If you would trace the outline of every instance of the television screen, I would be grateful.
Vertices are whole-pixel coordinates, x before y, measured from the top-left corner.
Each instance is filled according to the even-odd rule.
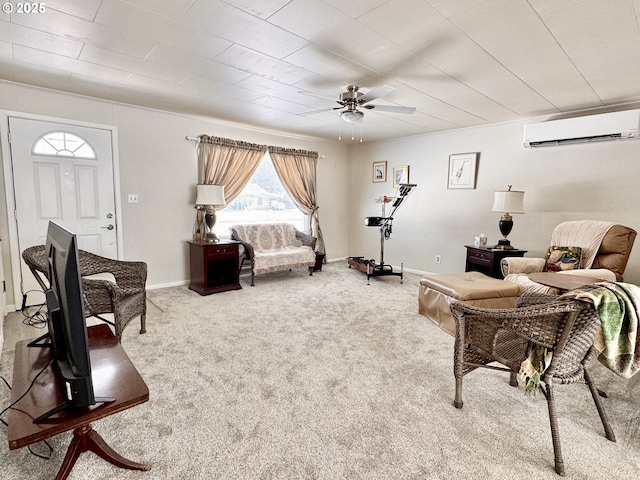
[[[80,271],[77,241],[76,235],[54,222],[50,222],[47,234],[46,249],[48,260],[50,289],[46,293],[49,335],[55,363],[59,371],[66,402],[55,409],[38,418],[35,422],[41,421],[67,407],[84,407],[96,404],[91,375],[91,367]]]

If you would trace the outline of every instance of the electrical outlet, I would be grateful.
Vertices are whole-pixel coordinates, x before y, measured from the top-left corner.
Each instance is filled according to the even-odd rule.
[[[436,255],[435,258],[435,262],[436,264],[440,264],[442,259],[441,255]]]
[[[138,203],[138,194],[134,194],[130,193],[129,195],[128,193],[128,203]]]

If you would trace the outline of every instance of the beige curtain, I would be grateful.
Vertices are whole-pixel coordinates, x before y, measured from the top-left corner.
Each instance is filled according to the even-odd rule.
[[[204,135],[200,135],[197,148],[198,166],[198,184],[206,184],[223,185],[225,189],[225,200],[227,204],[231,203],[242,191],[255,172],[267,149],[266,145],[261,145]]]
[[[315,152],[269,146],[268,149],[276,171],[284,187],[299,209],[311,217],[311,234],[317,238],[316,251],[325,253],[325,246],[320,226],[316,193],[316,167],[319,153]]]

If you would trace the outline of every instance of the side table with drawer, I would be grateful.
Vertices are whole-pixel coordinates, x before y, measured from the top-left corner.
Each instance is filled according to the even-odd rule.
[[[189,242],[190,268],[190,281],[189,288],[195,291],[201,295],[205,295],[232,290],[242,289],[239,280],[239,242],[225,240],[215,243]]]
[[[483,248],[465,245],[467,251],[465,272],[476,271],[494,278],[504,279],[500,267],[502,258],[511,257],[523,257],[527,251],[523,250],[515,249],[508,250],[498,249]]]

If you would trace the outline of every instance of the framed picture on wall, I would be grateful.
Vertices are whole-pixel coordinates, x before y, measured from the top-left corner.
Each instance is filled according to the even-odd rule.
[[[379,161],[377,162],[373,162],[373,167],[372,180],[374,183],[379,182],[387,182],[387,161]]]
[[[395,166],[393,169],[393,187],[396,188],[401,184],[409,183],[409,165],[404,165],[402,166]]]
[[[449,156],[448,183],[448,189],[476,189],[476,171],[479,152],[453,154]]]

